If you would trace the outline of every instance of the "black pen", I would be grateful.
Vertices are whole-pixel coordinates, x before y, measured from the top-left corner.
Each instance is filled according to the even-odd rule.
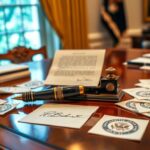
[[[12,99],[18,100],[22,100],[27,102],[29,101],[44,100],[62,100],[69,97],[81,95],[85,94],[85,91],[84,86],[75,86],[71,87],[55,87],[44,91],[34,92],[30,91],[32,92],[26,92],[21,94],[21,96],[15,97]]]

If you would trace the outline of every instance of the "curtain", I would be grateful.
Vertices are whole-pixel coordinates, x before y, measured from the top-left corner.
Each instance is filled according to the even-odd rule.
[[[50,23],[53,27],[59,36],[62,42],[62,45],[63,49],[81,49],[88,48],[87,31],[87,25],[86,6],[86,0],[40,0],[44,11]]]

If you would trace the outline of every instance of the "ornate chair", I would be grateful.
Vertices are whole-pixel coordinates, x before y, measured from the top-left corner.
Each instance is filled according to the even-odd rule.
[[[45,58],[47,58],[46,46],[45,48],[45,46],[40,48],[41,49],[32,50],[34,49],[23,47],[25,46],[20,46],[13,48],[14,49],[8,51],[8,53],[4,54],[0,54],[0,60],[9,60],[13,63],[21,63],[29,61],[32,61],[33,60],[33,56],[37,54],[43,54],[41,55]]]

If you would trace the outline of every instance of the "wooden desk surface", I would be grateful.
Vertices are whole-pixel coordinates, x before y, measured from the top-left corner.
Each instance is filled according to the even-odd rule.
[[[150,123],[141,141],[137,142],[129,140],[125,140],[107,137],[87,133],[92,127],[104,114],[109,115],[138,118],[145,119],[149,119],[150,118],[126,110],[114,105],[113,103],[100,102],[92,101],[79,101],[73,104],[80,105],[87,105],[98,106],[100,107],[92,117],[85,123],[81,129],[64,128],[62,127],[38,125],[33,124],[19,123],[18,120],[27,114],[31,112],[43,104],[43,100],[38,102],[30,103],[23,103],[16,109],[0,117],[0,144],[7,147],[11,149],[19,150],[30,149],[43,149],[41,150],[50,149],[57,149],[80,150],[101,150],[105,149],[112,150],[121,150],[131,149],[142,150],[140,149],[148,150],[150,145],[149,146],[150,136]],[[140,56],[145,53],[150,52],[147,50],[114,50],[108,49],[106,55],[104,69],[109,66],[112,66],[116,68],[120,77],[120,88],[130,88],[134,87],[134,84],[138,82],[139,79],[150,79],[150,71],[146,71],[140,70],[136,68],[129,68],[121,64],[126,60]],[[32,70],[32,74],[31,79],[37,79],[42,80],[46,77],[49,67],[51,63],[47,60],[48,61],[29,63],[30,69]],[[29,79],[22,79],[6,83],[0,84],[2,86],[14,85],[23,82]],[[7,100],[11,101],[10,95],[0,95],[0,98],[7,98]],[[124,100],[131,98],[129,95],[125,95]]]

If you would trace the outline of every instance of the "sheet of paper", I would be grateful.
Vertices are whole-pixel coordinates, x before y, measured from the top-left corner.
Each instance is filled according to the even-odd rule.
[[[145,115],[144,116],[150,117],[150,112],[146,112],[141,114]]]
[[[76,85],[93,86],[97,86],[99,83],[103,66],[104,58],[105,54],[105,50],[62,50],[57,52],[54,58],[54,60],[52,64],[52,66],[46,79],[45,84],[56,85]]]
[[[141,56],[144,56],[142,57],[150,58],[150,53],[148,53]]]
[[[144,84],[150,84],[150,79],[140,79],[139,81]]]
[[[140,79],[139,81],[141,82],[136,84],[136,85],[142,87],[146,88],[150,88],[150,79]]]
[[[150,113],[148,112],[143,112],[139,110],[141,108],[136,107],[141,103],[147,103],[147,101],[143,100],[133,99],[128,100],[117,103],[114,104],[117,105],[123,108],[131,111],[134,112],[141,114],[145,116],[150,117]],[[149,106],[150,102],[149,104],[146,105]]]
[[[26,65],[20,64],[11,64],[7,65],[4,65],[0,66],[0,74],[7,73],[20,70],[26,69],[30,68]]]
[[[138,102],[136,99],[132,99],[124,101],[120,102],[114,104],[117,105],[121,107],[134,112],[138,112],[137,107],[136,109],[135,103]]]
[[[150,103],[140,102],[142,103],[136,103],[135,105],[138,111],[138,112],[142,113],[146,112],[150,112]]]
[[[0,100],[0,105],[6,103],[8,101],[1,99]]]
[[[32,89],[40,87],[44,85],[44,81],[34,80],[30,81],[29,81],[22,84],[16,85],[20,87],[28,88]]]
[[[117,138],[132,140],[140,141],[142,138],[147,126],[149,122],[149,120],[137,119],[130,118],[124,117],[119,117],[104,115],[98,122],[90,131],[89,129],[89,133],[91,133],[105,136]]]
[[[17,93],[15,94],[19,93],[22,93],[31,91],[31,89],[30,88],[18,87],[0,87],[0,92],[1,94],[10,93],[15,93],[13,94]]]
[[[51,125],[65,127],[75,128],[79,128],[83,126],[83,125],[89,118],[98,108],[98,106],[85,106],[77,105],[59,104],[45,104],[34,111],[20,120],[18,121],[21,122],[31,123],[38,124]]]
[[[128,89],[123,89],[123,91],[134,97],[138,99],[143,99],[149,101],[150,101],[150,89],[142,88],[132,88]]]
[[[150,88],[150,84],[145,83],[147,84],[143,83],[138,83],[134,85],[145,88]]]
[[[10,111],[14,109],[18,104],[12,104],[7,103],[0,105],[0,115],[3,115]]]
[[[131,62],[136,63],[142,63],[143,65],[146,64],[150,64],[150,59],[149,58],[139,57],[137,58],[136,58],[132,60],[131,61]]]
[[[143,66],[139,68],[142,70],[150,70],[150,66]]]

